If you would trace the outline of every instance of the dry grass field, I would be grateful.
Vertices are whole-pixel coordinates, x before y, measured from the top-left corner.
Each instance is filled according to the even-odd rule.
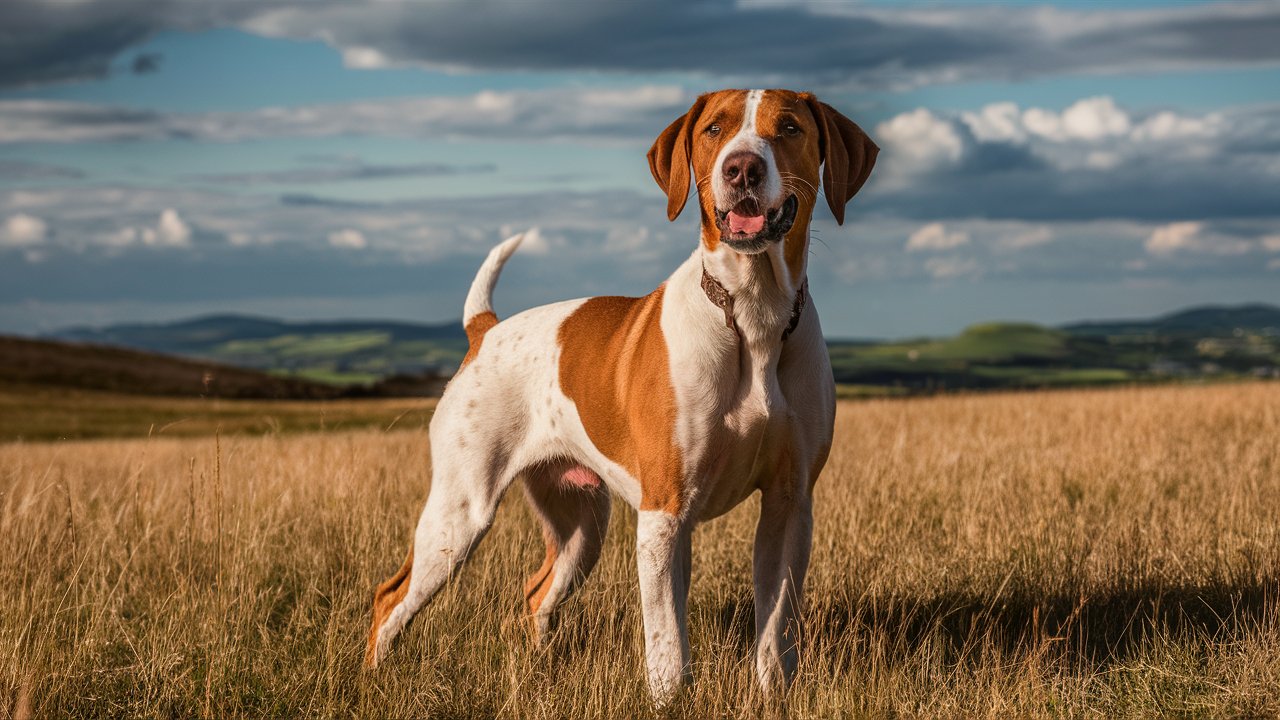
[[[90,717],[758,717],[784,709],[763,702],[752,688],[750,554],[756,509],[751,502],[696,532],[690,619],[696,683],[668,713],[653,712],[646,703],[630,512],[616,512],[605,557],[580,594],[568,604],[549,649],[534,649],[524,635],[521,584],[541,561],[542,544],[519,491],[510,493],[489,536],[463,574],[417,619],[385,666],[372,674],[360,668],[373,586],[398,567],[430,480],[425,432],[419,428],[299,434],[0,444],[0,714]],[[872,400],[841,405],[833,456],[817,488],[815,541],[801,669],[785,710],[792,717],[1275,717],[1280,705],[1280,383]]]

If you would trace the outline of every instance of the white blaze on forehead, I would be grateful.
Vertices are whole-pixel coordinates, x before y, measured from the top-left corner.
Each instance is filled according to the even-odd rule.
[[[742,124],[735,136],[721,149],[713,166],[712,173],[712,187],[719,209],[726,211],[727,207],[720,207],[722,200],[734,194],[724,178],[722,170],[725,159],[733,153],[741,151],[751,151],[763,157],[766,167],[766,178],[758,193],[758,198],[767,206],[773,206],[780,200],[781,190],[781,183],[774,158],[771,144],[758,133],[757,122],[761,101],[767,91],[759,89],[754,89],[746,92]]]
[[[743,125],[738,134],[739,136],[755,134],[756,121],[756,117],[758,113],[760,101],[764,94],[764,90],[749,90],[746,98]]]

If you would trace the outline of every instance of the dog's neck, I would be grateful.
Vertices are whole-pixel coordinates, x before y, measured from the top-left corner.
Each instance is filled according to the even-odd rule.
[[[780,345],[796,315],[798,302],[806,294],[808,222],[798,219],[785,238],[769,246],[764,252],[753,255],[739,254],[720,242],[709,242],[708,233],[718,234],[717,228],[702,226],[703,238],[697,255],[705,271],[729,296],[736,331],[746,344],[763,348]],[[716,298],[718,290],[712,289],[705,292],[706,300],[724,310],[725,305]]]

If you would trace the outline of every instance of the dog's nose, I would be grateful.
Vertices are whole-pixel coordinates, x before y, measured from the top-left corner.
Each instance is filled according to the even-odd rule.
[[[766,166],[764,158],[754,152],[744,151],[737,151],[725,158],[722,168],[723,177],[730,186],[743,190],[749,190],[757,187],[763,183],[766,170]]]

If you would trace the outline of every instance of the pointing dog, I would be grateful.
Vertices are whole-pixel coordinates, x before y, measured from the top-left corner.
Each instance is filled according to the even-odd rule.
[[[795,671],[802,595],[812,537],[812,491],[831,447],[836,391],[816,307],[808,294],[807,269],[810,221],[820,188],[837,222],[843,224],[845,205],[867,181],[879,149],[856,124],[812,95],[782,90],[726,90],[702,95],[658,136],[648,154],[651,173],[666,195],[669,220],[681,214],[693,185],[701,218],[700,238],[691,255],[653,292],[643,297],[592,297],[536,307],[499,322],[490,299],[501,268],[524,237],[517,234],[490,251],[465,300],[464,322],[470,348],[437,407],[430,426],[433,481],[404,565],[376,590],[366,661],[372,667],[384,660],[395,638],[463,563],[490,527],[500,499],[517,478],[543,527],[546,559],[523,588],[535,633],[543,637],[558,606],[586,579],[600,556],[614,494],[636,509],[638,573],[649,688],[659,705],[672,697],[691,674],[687,624],[692,529],[698,523],[724,514],[755,492],[762,494],[753,558],[756,674],[765,692],[784,689]]]

